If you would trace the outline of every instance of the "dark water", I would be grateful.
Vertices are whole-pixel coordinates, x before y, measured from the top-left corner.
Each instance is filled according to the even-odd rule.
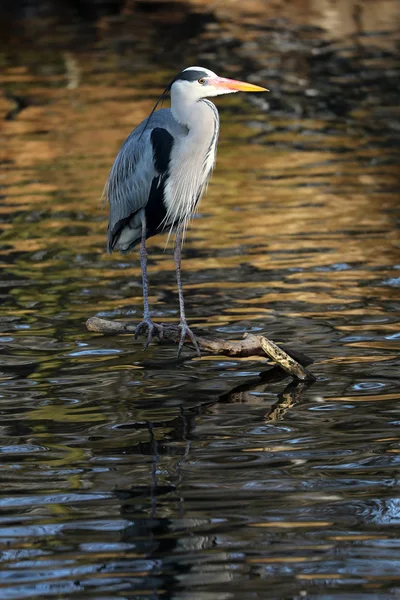
[[[0,525],[1,547],[0,598],[45,598],[248,600],[259,598],[387,599],[400,595],[399,390],[399,239],[396,227],[399,194],[398,107],[394,100],[398,76],[395,29],[370,34],[373,64],[362,61],[374,89],[371,102],[364,94],[357,111],[352,88],[336,78],[352,77],[343,58],[344,54],[328,59],[343,70],[327,79],[349,108],[343,116],[326,104],[313,103],[313,114],[297,114],[281,105],[272,91],[270,115],[242,96],[220,100],[222,130],[217,170],[185,244],[184,277],[188,318],[195,330],[203,329],[223,337],[237,338],[247,331],[260,332],[309,354],[315,361],[310,370],[319,378],[311,387],[297,385],[259,361],[204,356],[194,360],[189,350],[177,362],[175,346],[153,344],[145,354],[131,336],[106,337],[85,331],[85,320],[91,316],[138,320],[142,308],[139,258],[104,255],[107,212],[98,200],[117,146],[147,111],[170,74],[161,69],[133,76],[119,69],[116,55],[97,51],[49,56],[34,67],[32,57],[10,53],[3,56],[2,138],[1,335],[1,450]],[[178,307],[170,247],[165,254],[163,237],[150,240],[151,305],[158,321],[178,322]],[[271,79],[280,91],[283,77],[270,56]],[[299,75],[285,70],[286,81]]]

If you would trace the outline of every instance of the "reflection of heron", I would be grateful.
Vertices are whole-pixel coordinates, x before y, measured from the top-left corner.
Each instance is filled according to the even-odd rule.
[[[204,191],[215,163],[219,128],[219,116],[216,107],[205,98],[240,91],[268,91],[259,86],[220,77],[210,70],[200,67],[189,67],[176,76],[163,93],[171,92],[171,109],[164,109],[154,112],[158,102],[150,115],[127,138],[121,148],[112,167],[104,192],[110,205],[110,215],[107,235],[109,253],[115,249],[127,253],[140,242],[140,259],[143,278],[144,318],[135,331],[138,336],[147,326],[148,332],[146,346],[151,342],[153,331],[161,338],[162,326],[151,321],[148,300],[147,260],[146,239],[167,229],[176,231],[174,256],[179,297],[181,334],[178,355],[187,334],[199,352],[198,344],[186,321],[180,271],[182,237]]]

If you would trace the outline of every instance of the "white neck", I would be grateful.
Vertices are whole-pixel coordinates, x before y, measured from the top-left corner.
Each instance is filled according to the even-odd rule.
[[[203,101],[197,97],[193,97],[185,90],[177,89],[173,87],[171,91],[171,111],[175,119],[181,124],[187,127],[192,134],[198,133],[207,138],[208,131],[212,135],[214,127],[213,126],[214,119],[213,112],[210,108],[211,103]]]
[[[188,129],[187,136],[176,137],[172,151],[170,165],[170,176],[166,185],[164,201],[167,209],[165,223],[172,224],[178,220],[185,223],[185,227],[193,214],[197,203],[203,193],[215,162],[219,125],[218,111],[212,103],[205,99],[201,100],[190,98],[190,94],[182,94],[177,90],[171,89],[171,111],[174,118]]]

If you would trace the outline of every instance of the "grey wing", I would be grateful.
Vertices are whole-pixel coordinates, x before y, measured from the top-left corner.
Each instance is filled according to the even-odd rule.
[[[115,249],[125,252],[130,250],[140,239],[141,233],[141,212],[148,204],[152,190],[159,189],[158,182],[160,178],[165,177],[168,170],[170,154],[177,125],[168,109],[161,109],[152,116],[150,128],[145,120],[130,134],[123,144],[113,164],[105,189],[105,195],[110,207],[110,212],[107,236],[107,249],[110,253]]]
[[[137,128],[129,136],[121,148],[115,160],[110,172],[105,191],[106,198],[109,204],[109,221],[107,235],[107,248],[110,253],[117,245],[122,232],[126,227],[132,230],[132,236],[137,227],[140,231],[140,218],[139,211],[144,208],[147,202],[153,179],[157,175],[154,163],[152,146],[150,138],[151,131],[139,132]]]

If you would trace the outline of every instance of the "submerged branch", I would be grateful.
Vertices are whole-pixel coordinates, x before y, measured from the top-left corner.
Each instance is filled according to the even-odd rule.
[[[242,340],[228,340],[213,338],[197,337],[197,341],[201,350],[208,353],[241,358],[255,356],[268,357],[294,378],[303,381],[315,381],[315,377],[304,367],[313,362],[310,358],[285,346],[276,344],[262,335],[246,334]],[[136,328],[133,324],[126,322],[105,320],[97,317],[92,317],[87,320],[86,325],[89,331],[109,334],[134,333]],[[180,335],[180,327],[169,324],[163,324],[163,339],[179,343]],[[190,340],[186,340],[189,345]]]

